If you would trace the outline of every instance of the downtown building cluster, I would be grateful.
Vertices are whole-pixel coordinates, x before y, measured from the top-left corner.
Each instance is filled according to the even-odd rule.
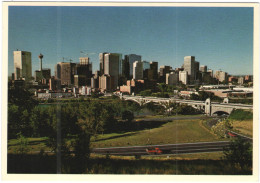
[[[92,62],[91,64],[89,57],[79,57],[79,63],[67,62],[58,62],[55,66],[54,76],[51,76],[51,69],[42,68],[43,55],[41,53],[38,57],[40,62],[39,70],[34,71],[34,77],[32,77],[31,53],[26,51],[14,51],[14,72],[11,76],[15,84],[30,83],[38,89],[46,89],[53,92],[65,92],[70,91],[74,93],[84,94],[88,94],[94,91],[103,93],[115,91],[128,94],[137,93],[143,90],[148,89],[156,90],[157,83],[164,83],[168,85],[204,85],[237,82],[241,84],[252,81],[252,76],[243,76],[241,77],[229,76],[228,73],[220,70],[213,73],[213,70],[208,69],[206,65],[201,65],[195,58],[195,56],[185,56],[184,61],[182,66],[174,69],[170,66],[163,65],[158,68],[158,62],[154,61],[147,62],[149,61],[142,60],[142,56],[134,54],[124,55],[117,53],[109,53],[105,52],[99,54],[99,70],[92,72]]]

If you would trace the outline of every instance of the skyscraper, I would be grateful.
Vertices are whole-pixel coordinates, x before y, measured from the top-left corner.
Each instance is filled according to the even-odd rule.
[[[107,54],[105,51],[104,53],[100,53],[99,55],[100,67],[100,75],[103,75],[104,73],[104,58],[105,54]]]
[[[133,78],[133,63],[136,61],[141,61],[141,56],[140,55],[132,54],[128,54],[130,55],[125,55],[125,59],[129,64],[129,69],[130,67],[129,71],[130,79]]]
[[[143,79],[148,79],[148,75],[150,68],[150,63],[146,61],[142,61],[143,65]]]
[[[203,72],[207,72],[207,66],[205,65],[201,65],[200,67],[200,71]]]
[[[70,85],[74,83],[74,76],[76,72],[76,64],[74,63],[60,62],[56,65],[55,70],[56,68],[55,73],[55,78],[60,79],[61,81],[61,85]]]
[[[133,79],[139,80],[143,79],[143,62],[139,61],[135,61],[133,64]]]
[[[150,63],[150,71],[148,71],[148,79],[151,80],[157,80],[158,78],[158,62],[153,61],[151,62]]]
[[[164,66],[160,66],[159,77],[160,82],[164,82],[165,84],[166,79],[166,75],[168,72],[169,74],[172,68],[169,66],[162,65]]]
[[[88,57],[81,57],[79,58],[80,62],[79,64],[76,64],[75,73],[76,75],[73,77],[79,82],[73,83],[77,86],[89,86],[91,85],[92,69],[92,64],[89,59]]]
[[[188,72],[186,71],[179,71],[179,81],[180,81],[184,84],[188,84]]]
[[[22,79],[24,78],[26,81],[31,80],[32,76],[32,71],[31,56],[31,52],[23,51],[14,51],[13,54],[14,62],[14,66],[15,80]]]
[[[166,76],[166,84],[171,85],[177,84],[179,79],[179,77],[178,73],[174,72],[170,72],[172,73],[167,73]]]
[[[200,63],[197,61],[196,60],[194,66],[195,66],[194,70],[195,69],[194,73],[195,71],[195,80],[198,80],[199,78],[199,73]]]
[[[112,84],[111,88],[112,90],[117,88],[118,84],[119,70],[120,54],[114,53],[106,53],[104,57],[104,74],[107,75],[111,76],[111,84]]]
[[[195,56],[185,56],[184,59],[184,66],[183,64],[184,71],[187,71],[190,81],[192,82],[194,81],[196,77],[194,76],[196,76],[195,61]]]
[[[122,60],[122,76],[126,78],[127,79],[131,79],[129,78],[130,72],[130,67],[129,62],[126,58],[126,57],[125,55],[125,59]]]

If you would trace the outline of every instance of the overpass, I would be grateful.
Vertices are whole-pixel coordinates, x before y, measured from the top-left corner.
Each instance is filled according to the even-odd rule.
[[[238,104],[232,103],[228,103],[228,100],[224,99],[223,103],[211,102],[210,98],[205,101],[190,100],[187,100],[171,98],[164,98],[150,97],[134,96],[130,96],[124,95],[119,98],[126,100],[130,100],[135,102],[139,104],[139,105],[143,105],[149,103],[149,102],[153,102],[163,106],[166,107],[167,104],[172,103],[186,104],[204,112],[206,115],[211,116],[215,114],[225,113],[229,114],[235,109],[253,110],[253,105]]]

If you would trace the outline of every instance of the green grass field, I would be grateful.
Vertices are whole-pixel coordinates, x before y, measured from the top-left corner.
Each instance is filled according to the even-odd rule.
[[[47,137],[43,137],[39,138],[27,138],[28,142],[28,153],[34,153],[35,151],[39,151],[43,150],[45,151],[49,151],[50,149],[51,148],[47,147],[46,143],[48,139]],[[17,151],[19,147],[19,140],[17,139],[12,139],[8,141],[8,153],[17,153]]]
[[[212,133],[201,124],[202,123],[198,118],[193,120],[177,120],[170,122],[164,123],[156,121],[150,122],[134,122],[137,123],[142,123],[147,128],[130,132],[113,133],[107,134],[99,135],[95,138],[92,137],[91,148],[104,147],[132,146],[141,145],[171,144],[180,143],[204,142],[209,141],[217,141],[222,140]],[[50,149],[46,144],[48,137],[42,137],[40,138],[28,138],[28,145],[29,153],[33,153],[34,151],[38,151],[42,150],[49,151]],[[13,139],[8,141],[8,153],[15,153],[19,145],[19,141],[17,139]],[[151,123],[148,125],[144,124],[146,123]],[[150,125],[154,123],[156,125]],[[152,126],[149,128],[147,127]]]
[[[210,131],[203,127],[200,120],[196,119],[193,120],[178,120],[166,123],[159,127],[155,128],[132,132],[123,133],[119,133],[99,135],[96,140],[92,142],[92,147],[109,147],[124,146],[147,145],[165,144],[184,143],[215,141],[222,140],[210,132]]]
[[[233,130],[238,132],[239,133],[243,134],[250,137],[253,137],[253,120],[241,120],[243,121],[234,120],[233,123]]]

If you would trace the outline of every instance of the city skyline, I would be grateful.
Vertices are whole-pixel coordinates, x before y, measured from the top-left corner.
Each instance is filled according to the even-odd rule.
[[[88,56],[93,65],[93,71],[99,70],[99,58],[98,54],[103,52],[122,53],[122,55],[135,54],[142,56],[142,60],[149,61],[157,61],[159,66],[164,65],[168,65],[174,68],[181,67],[185,56],[193,55],[201,65],[206,65],[215,71],[220,69],[234,75],[253,75],[253,8],[229,8],[169,7],[17,7],[9,7],[9,49],[8,76],[14,71],[13,60],[13,51],[18,49],[22,51],[28,51],[32,53],[32,72],[39,69],[39,61],[38,56],[41,52],[44,56],[43,61],[43,68],[50,68],[53,76],[55,64],[62,61],[63,56],[66,63],[70,59],[77,63],[79,62],[79,57],[87,56],[80,52],[91,53]]]

